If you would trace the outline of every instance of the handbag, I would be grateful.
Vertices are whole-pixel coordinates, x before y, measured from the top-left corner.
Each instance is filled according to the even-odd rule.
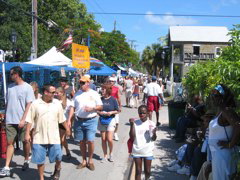
[[[113,118],[114,117],[108,116],[100,116],[99,120],[100,118],[100,123],[103,125],[109,125],[111,121]]]

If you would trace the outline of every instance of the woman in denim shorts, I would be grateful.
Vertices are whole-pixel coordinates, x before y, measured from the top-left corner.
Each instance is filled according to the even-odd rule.
[[[135,178],[136,179],[141,179],[142,167],[142,161],[144,161],[144,167],[145,179],[149,179],[151,172],[151,164],[153,157],[154,142],[157,138],[156,133],[156,127],[153,121],[149,120],[148,117],[148,109],[146,105],[141,105],[138,109],[139,119],[136,119],[132,118],[129,120],[130,124],[130,137],[133,141],[132,155],[134,159],[136,169]]]
[[[102,144],[103,154],[104,154],[102,158],[101,157],[101,162],[104,162],[108,160],[111,162],[113,162],[113,158],[112,154],[113,148],[113,134],[116,126],[115,115],[116,114],[118,113],[119,109],[119,107],[117,101],[114,97],[111,96],[112,92],[112,85],[108,84],[104,84],[102,87],[102,92],[103,98],[102,96],[103,107],[102,111],[100,111],[98,112],[99,116],[100,116],[98,125],[98,129],[101,133]],[[107,143],[109,147],[109,157],[107,158]]]

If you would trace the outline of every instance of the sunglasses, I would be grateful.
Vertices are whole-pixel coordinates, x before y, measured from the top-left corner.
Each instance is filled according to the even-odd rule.
[[[48,90],[49,93],[54,94],[57,92],[55,91],[51,92],[49,91]]]
[[[85,85],[86,82],[82,82],[81,80],[80,85]]]
[[[142,112],[137,113],[140,114],[146,114],[148,113]]]

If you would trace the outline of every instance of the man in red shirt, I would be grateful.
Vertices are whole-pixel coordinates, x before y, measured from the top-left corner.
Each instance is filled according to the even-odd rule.
[[[117,100],[119,107],[119,113],[121,112],[121,99],[119,87],[115,85],[116,81],[116,78],[114,77],[110,77],[109,80],[110,84],[111,82],[112,88],[112,92],[111,96],[112,96]],[[115,116],[116,123],[116,127],[114,133],[114,140],[118,141],[119,140],[117,132],[118,128],[119,120],[119,114],[117,114]]]

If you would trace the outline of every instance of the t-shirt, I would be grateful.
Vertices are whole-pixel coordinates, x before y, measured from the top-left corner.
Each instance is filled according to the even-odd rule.
[[[153,121],[149,120],[147,120],[144,122],[139,119],[134,122],[135,136],[132,153],[133,156],[140,156],[144,157],[153,156],[154,143],[151,139],[153,129],[156,127]]]
[[[34,128],[33,135],[33,144],[60,144],[59,128],[59,124],[64,122],[64,118],[63,109],[61,104],[59,100],[53,99],[53,101],[49,103],[47,103],[41,99],[38,99],[32,103],[27,115],[26,122],[33,124],[33,130]]]
[[[119,88],[116,86],[112,86],[112,91],[111,96],[112,96],[117,99],[118,97]]]
[[[134,87],[133,94],[139,94],[139,85],[135,85]]]
[[[152,83],[147,84],[143,92],[146,94],[148,95],[146,96],[158,96],[158,95],[163,93],[162,90],[159,85],[155,82],[150,82]]]
[[[19,124],[20,121],[24,113],[26,106],[26,104],[31,102],[35,100],[35,98],[34,93],[32,88],[28,83],[24,82],[23,84],[19,85],[18,85],[14,83],[10,84],[7,91],[7,100],[6,119],[6,124]]]
[[[131,90],[133,86],[133,81],[129,79],[127,80],[125,80],[126,88],[127,90]]]
[[[117,102],[115,98],[111,96],[110,98],[106,99],[103,97],[101,98],[103,105],[103,109],[101,110],[107,112],[114,111],[118,111],[119,109],[118,103]],[[115,117],[115,115],[111,115],[111,117]]]
[[[66,89],[65,88],[65,92],[68,99],[72,99],[72,95],[71,94],[73,90],[73,88],[74,87],[70,86]]]
[[[79,117],[80,118],[91,118],[97,116],[97,113],[95,112],[87,112],[85,111],[85,107],[95,107],[99,105],[102,105],[102,102],[99,94],[95,91],[91,89],[87,90],[89,91],[84,91],[80,90],[75,94],[74,99],[75,115]]]

